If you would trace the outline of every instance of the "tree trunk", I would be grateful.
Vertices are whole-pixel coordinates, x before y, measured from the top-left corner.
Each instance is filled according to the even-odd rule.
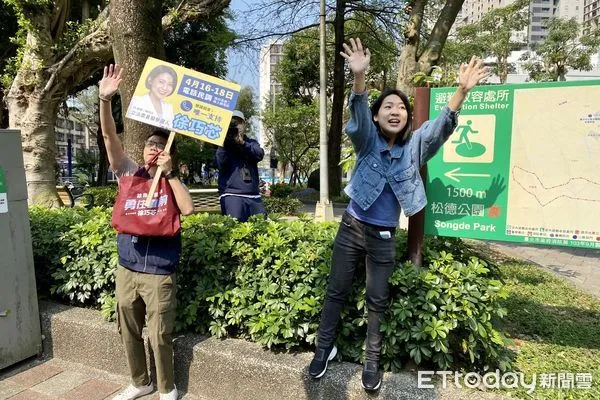
[[[407,41],[403,46],[402,52],[401,52],[398,70],[397,84],[397,88],[409,96],[414,95],[414,89],[412,80],[417,70],[417,63],[416,59],[417,55],[417,48],[418,44],[410,44],[407,37]]]
[[[344,68],[345,59],[339,53],[343,51],[344,35],[344,13],[346,4],[346,0],[336,0],[336,15],[334,23],[334,30],[335,32],[333,96],[330,126],[328,134],[328,170],[329,196],[338,196],[341,191],[341,169],[339,165],[341,157],[342,129],[343,120],[345,79]]]
[[[564,65],[557,65],[556,74],[557,72],[557,81],[562,81],[560,82],[566,81],[566,69]]]
[[[415,72],[422,72],[429,75],[433,67],[439,62],[445,42],[446,41],[451,28],[465,0],[447,0],[438,18],[423,52],[418,58],[419,70]]]
[[[501,84],[505,84],[507,80],[508,70],[508,66],[507,55],[503,55],[499,57],[498,68],[498,74],[500,81]]]
[[[417,54],[419,43],[419,38],[424,11],[427,0],[416,0],[411,11],[411,14],[405,32],[405,43],[403,47],[398,70],[397,87],[409,95],[414,95],[412,80],[416,72],[422,72],[428,75],[431,71],[432,67],[438,63],[446,40],[450,30],[465,0],[447,0],[438,18],[421,55]]]
[[[89,11],[90,7],[89,0],[82,0],[81,4],[82,14],[82,22],[83,22],[89,18]]]
[[[114,59],[124,70],[124,77],[120,89],[122,109],[124,116],[148,56],[164,59],[164,50],[161,21],[162,13],[162,0],[112,0],[109,4],[109,23],[113,45]],[[154,128],[149,125],[129,119],[124,117],[124,148],[129,157],[140,164],[142,160],[144,141]]]
[[[396,87],[409,95],[413,95],[413,86],[412,79],[417,70],[417,50],[419,45],[420,33],[424,10],[428,0],[416,0],[412,6],[408,23],[405,29],[404,34],[405,41],[401,52],[398,70]]]
[[[60,104],[67,96],[70,90],[99,69],[110,56],[107,32],[104,24],[105,14],[101,14],[96,22],[97,30],[79,41],[69,52],[58,60],[54,52],[55,35],[60,34],[64,26],[65,14],[69,1],[63,0],[56,3],[54,9],[48,8],[45,12],[33,11],[25,16],[32,28],[28,31],[26,44],[21,65],[13,81],[6,97],[9,115],[9,127],[21,130],[23,153],[27,183],[29,204],[38,204],[51,207],[59,206],[60,202],[56,190],[56,179],[54,171],[55,159],[55,129],[56,115]]]
[[[37,98],[31,95],[28,100],[21,102],[16,99],[17,91],[12,89],[8,101],[9,115],[17,115],[21,118],[10,120],[10,129],[20,129],[22,141],[24,164],[27,180],[28,200],[29,204],[37,204],[49,207],[57,207],[61,205],[56,189],[55,164],[56,149],[54,129],[59,103],[45,98]]]
[[[22,63],[26,68],[21,67],[15,77],[7,94],[6,99],[9,115],[9,128],[21,130],[23,156],[27,182],[28,198],[29,204],[37,204],[53,207],[60,206],[60,201],[56,191],[55,162],[55,156],[56,150],[54,129],[58,108],[60,101],[53,87],[45,88],[46,79],[49,75],[49,70],[42,66],[52,65],[52,54],[51,45],[53,41],[51,34],[56,24],[62,24],[62,11],[54,10],[55,14],[48,12],[30,16],[30,20],[34,33],[29,32],[27,36],[27,46],[24,51]]]

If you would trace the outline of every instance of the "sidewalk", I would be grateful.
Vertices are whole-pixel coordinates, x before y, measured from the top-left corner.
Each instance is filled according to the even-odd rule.
[[[65,361],[55,358],[49,359],[41,358],[23,362],[0,372],[0,400],[8,399],[13,400],[109,400],[130,383],[127,377],[111,374],[79,364]],[[141,400],[159,400],[159,395],[157,391],[147,396],[140,397]],[[198,396],[186,395],[179,399],[190,400],[207,400]]]
[[[40,358],[23,362],[0,372],[0,400],[110,400],[123,388],[130,383],[127,377],[111,374],[76,363],[66,361],[56,358]],[[406,375],[399,381],[387,382],[379,395],[370,395],[359,389],[358,396],[347,397],[345,392],[309,395],[310,400],[347,400],[351,398],[355,400],[366,400],[374,398],[390,398],[384,394],[389,391],[392,386],[398,386],[400,391],[405,391],[402,396],[394,398],[398,400],[509,400],[504,394],[485,392],[466,388],[460,389],[450,385],[444,389],[439,388],[435,391],[424,389],[415,391],[413,382],[405,381]],[[180,393],[179,400],[207,400],[210,398]],[[140,397],[139,400],[159,400],[159,394],[155,392],[147,396]],[[331,370],[344,368],[340,365],[332,365]],[[245,398],[243,393],[239,393],[238,399]],[[402,383],[407,384],[411,388],[405,388]],[[358,375],[352,379],[358,381]]]

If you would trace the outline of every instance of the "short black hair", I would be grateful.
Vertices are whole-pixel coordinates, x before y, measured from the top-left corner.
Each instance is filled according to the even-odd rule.
[[[406,143],[410,137],[412,126],[412,112],[410,102],[408,96],[403,92],[397,89],[385,89],[371,106],[372,121],[381,135],[379,124],[374,120],[385,98],[391,95],[395,95],[400,97],[405,106],[407,113],[407,124],[396,137],[395,144],[402,145]]]
[[[163,129],[155,129],[146,137],[146,141],[147,140],[153,136],[158,136],[168,141],[168,140],[170,133],[167,131]],[[172,156],[176,154],[176,148],[177,148],[176,144],[176,140],[173,140],[169,153]]]
[[[177,74],[174,69],[168,66],[164,65],[160,65],[153,68],[149,73],[146,79],[145,85],[147,89],[151,88],[149,82],[154,79],[161,74],[165,73],[171,76],[173,80],[173,89],[169,95],[170,96],[175,91],[177,84],[177,78],[178,80]]]

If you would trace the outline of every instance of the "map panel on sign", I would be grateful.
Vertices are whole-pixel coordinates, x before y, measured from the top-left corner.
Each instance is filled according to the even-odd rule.
[[[507,224],[508,234],[538,236],[540,229],[548,236],[567,239],[596,240],[600,226],[600,92],[584,86],[561,87],[560,92],[555,88],[539,88],[535,90],[514,90],[515,111],[513,119]]]

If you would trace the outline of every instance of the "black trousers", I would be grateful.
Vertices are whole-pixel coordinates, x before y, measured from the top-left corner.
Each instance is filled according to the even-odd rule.
[[[380,331],[381,321],[388,305],[389,289],[388,280],[393,273],[395,261],[395,228],[379,227],[363,223],[346,212],[343,216],[334,244],[331,270],[329,278],[326,299],[324,304],[319,328],[317,346],[322,347],[330,347],[334,342],[336,329],[344,303],[345,299],[351,288],[356,267],[365,261],[366,271],[366,299],[368,311],[368,320],[366,354],[365,360],[379,362],[382,341]]]

